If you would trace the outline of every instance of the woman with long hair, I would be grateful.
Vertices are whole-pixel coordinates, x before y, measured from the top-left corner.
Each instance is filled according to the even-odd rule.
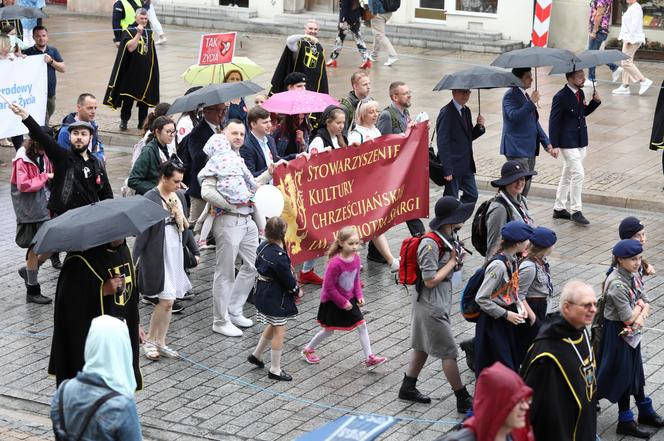
[[[276,143],[277,152],[280,157],[306,152],[308,147],[310,135],[312,129],[305,114],[299,114],[295,115],[284,115],[277,129],[272,133]]]
[[[330,105],[323,112],[319,120],[320,124],[317,132],[317,136],[313,139],[309,145],[309,152],[314,153],[326,150],[348,146],[348,142],[343,133],[345,125],[345,113],[343,109],[338,106]]]
[[[232,119],[237,119],[243,122],[247,127],[247,118],[248,110],[244,98],[238,98],[227,103],[227,109],[225,117],[225,121]],[[238,70],[229,70],[224,77],[224,83],[239,82],[244,81],[242,73]]]
[[[171,155],[168,148],[168,144],[172,143],[175,135],[175,123],[170,117],[164,116],[159,116],[153,122],[149,133],[146,139],[146,144],[133,165],[127,182],[129,187],[135,190],[136,193],[142,195],[155,187],[158,183],[160,164],[164,163]]]

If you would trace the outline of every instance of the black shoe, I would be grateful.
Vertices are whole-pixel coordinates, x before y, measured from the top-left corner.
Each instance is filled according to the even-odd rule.
[[[638,425],[645,425],[657,428],[661,428],[664,427],[664,418],[656,413],[648,415],[639,415],[638,420]]]
[[[554,209],[553,212],[553,219],[561,219],[570,220],[571,216],[569,212],[565,209],[559,210]]]
[[[280,371],[282,372],[278,375],[268,371],[268,378],[275,380],[282,381],[291,381],[292,377],[283,370]]]
[[[172,306],[172,313],[175,314],[179,314],[183,312],[185,308],[182,305],[178,300],[175,300]]]
[[[158,304],[159,300],[157,297],[152,297],[142,296],[141,301],[142,303],[151,305],[155,306],[154,305]]]
[[[579,210],[578,212],[573,213],[571,217],[572,221],[579,225],[589,225],[590,223]]]
[[[52,301],[52,299],[44,296],[41,294],[40,285],[27,285],[26,303],[46,304],[50,304]]]
[[[369,242],[368,248],[367,259],[374,262],[383,264],[387,264],[387,260],[384,258],[373,244],[373,242]]]
[[[18,271],[19,276],[24,280],[24,283],[26,288],[28,287],[27,278],[27,268],[25,267],[21,267]]]
[[[58,270],[62,268],[62,263],[59,256],[59,252],[55,254],[51,255],[50,260],[53,267],[53,268],[58,269]]]
[[[120,124],[119,125],[119,129],[122,131],[127,131],[128,129],[127,125],[128,125],[127,121],[121,120]]]
[[[464,388],[458,390],[454,392],[456,399],[456,405],[458,413],[462,413],[464,414],[468,412],[472,407],[473,398],[467,391],[466,387],[462,387]]]
[[[651,432],[640,427],[639,427],[635,421],[631,421],[629,422],[619,422],[616,429],[616,433],[621,435],[630,436],[643,439],[648,439],[652,436]]]
[[[430,404],[431,400],[428,396],[423,395],[416,387],[417,378],[407,377],[405,374],[398,396],[401,399],[418,403]]]
[[[264,362],[263,362],[255,357],[253,354],[251,354],[247,357],[247,361],[256,366],[260,368],[264,368],[265,366]]]
[[[465,353],[467,366],[473,373],[474,371],[474,338],[472,338],[461,342],[459,345],[462,351]]]

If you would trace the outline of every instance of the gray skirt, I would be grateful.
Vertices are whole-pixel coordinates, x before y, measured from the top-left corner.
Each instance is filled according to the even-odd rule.
[[[445,281],[431,289],[423,288],[418,301],[418,293],[414,292],[412,298],[412,308],[411,345],[414,350],[424,352],[431,356],[444,360],[458,358],[458,352],[450,325],[450,312],[452,296],[452,287],[450,281]]]

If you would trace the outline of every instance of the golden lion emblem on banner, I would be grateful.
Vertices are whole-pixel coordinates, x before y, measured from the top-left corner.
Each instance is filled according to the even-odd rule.
[[[282,216],[287,225],[287,231],[285,237],[285,241],[287,242],[291,255],[297,254],[302,250],[301,243],[303,239],[307,237],[306,224],[306,212],[302,193],[299,189],[301,179],[302,171],[297,171],[293,174],[288,172],[277,186],[284,196],[284,208]]]

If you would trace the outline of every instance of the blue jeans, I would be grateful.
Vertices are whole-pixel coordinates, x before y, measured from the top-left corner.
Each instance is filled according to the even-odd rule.
[[[599,33],[599,31],[594,39],[589,37],[588,44],[588,50],[596,50],[600,49],[602,43],[607,39],[608,35],[607,33]],[[595,67],[589,67],[589,73],[588,77],[591,81],[595,81]],[[613,72],[618,69],[617,65],[612,63],[606,64],[610,69]]]
[[[462,176],[454,176],[451,182],[446,182],[443,194],[445,196],[452,196],[458,199],[460,189],[463,193],[460,199],[462,203],[475,203],[478,198],[478,191],[475,179],[474,174],[470,173]]]

